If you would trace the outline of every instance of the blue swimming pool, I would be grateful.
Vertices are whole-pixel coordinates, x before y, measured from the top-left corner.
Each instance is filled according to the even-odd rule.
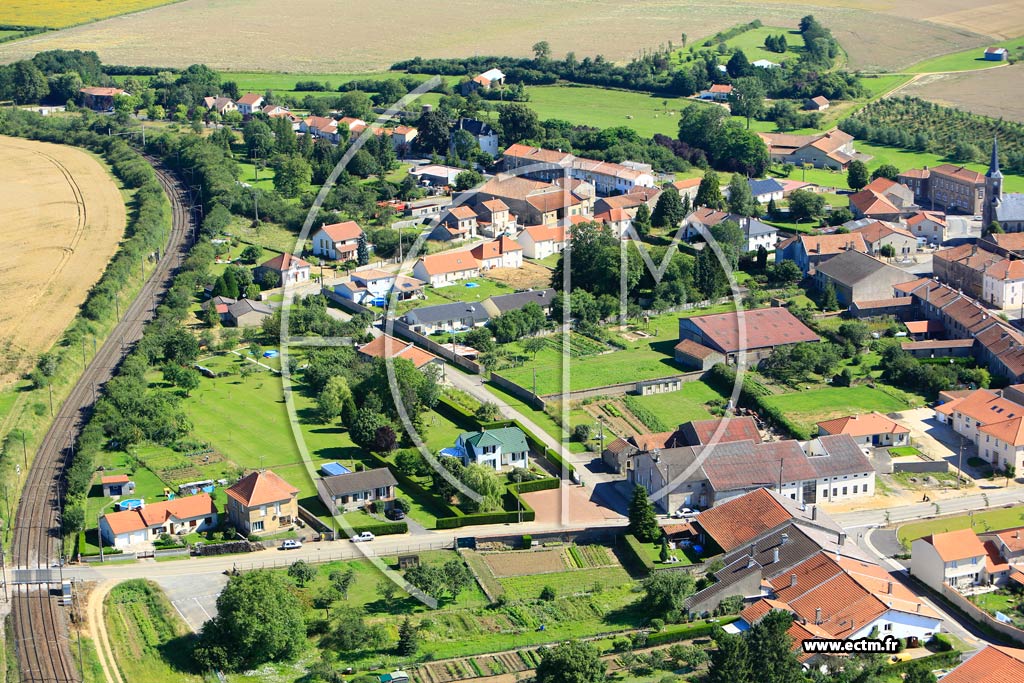
[[[465,287],[468,288],[477,288],[481,285],[475,282],[467,282],[469,283],[465,283]]]
[[[142,507],[144,503],[144,499],[126,499],[118,502],[114,507],[119,511],[130,510]]]

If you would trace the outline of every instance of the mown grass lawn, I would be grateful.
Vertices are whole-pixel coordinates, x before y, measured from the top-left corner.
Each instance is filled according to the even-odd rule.
[[[884,413],[898,411],[908,407],[907,403],[881,390],[865,386],[852,387],[825,387],[767,397],[764,399],[766,403],[781,410],[796,423],[815,433],[815,424],[821,421],[843,416],[873,411]]]
[[[963,515],[941,519],[927,520],[902,525],[897,532],[901,542],[909,543],[918,538],[932,534],[971,528],[980,533],[990,530],[997,530],[1017,527],[1024,524],[1024,506],[1019,506],[977,511],[972,515]]]
[[[432,298],[441,299],[441,303],[460,302],[481,302],[493,296],[513,293],[515,290],[510,286],[501,282],[481,276],[464,282],[460,282],[444,287],[427,289]],[[425,302],[416,307],[424,305],[432,305]],[[476,285],[471,287],[466,285]]]
[[[736,36],[725,41],[728,47],[743,50],[749,61],[752,62],[763,59],[778,63],[797,58],[803,50],[803,39],[800,33],[793,28],[766,26],[745,31]],[[767,50],[764,46],[764,41],[769,35],[776,36],[781,34],[785,36],[787,43],[787,53],[778,53]],[[726,62],[729,57],[724,55],[721,61]]]
[[[645,396],[635,396],[630,399],[650,411],[662,422],[667,426],[675,426],[688,421],[706,419],[712,417],[705,406],[708,401],[725,398],[707,384],[701,381],[683,383],[681,391]]]
[[[983,57],[986,47],[1005,47],[1012,53],[1017,53],[1024,45],[1024,36],[1009,40],[995,43],[990,46],[980,47],[965,51],[948,54],[922,61],[913,65],[905,70],[910,73],[926,73],[955,71],[976,70],[1006,64],[1006,62],[987,61]]]

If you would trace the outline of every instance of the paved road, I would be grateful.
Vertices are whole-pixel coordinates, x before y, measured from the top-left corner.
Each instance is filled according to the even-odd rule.
[[[846,529],[854,529],[872,526],[887,526],[898,523],[937,516],[936,503],[939,507],[939,512],[942,516],[1007,505],[1024,503],[1024,489],[1014,487],[986,492],[985,494],[971,494],[956,498],[946,498],[935,503],[918,503],[882,509],[836,514],[831,516]],[[987,505],[983,496],[987,496],[988,501]]]

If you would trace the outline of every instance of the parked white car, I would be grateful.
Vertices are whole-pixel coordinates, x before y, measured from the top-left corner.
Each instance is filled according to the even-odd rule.
[[[300,549],[302,545],[301,541],[296,539],[287,539],[282,542],[281,549],[282,550]]]
[[[375,539],[374,534],[368,531],[364,531],[351,537],[350,542],[358,542],[371,541]]]
[[[698,512],[690,508],[686,508],[684,507],[672,513],[671,517],[678,519],[690,519],[695,518],[698,514]]]

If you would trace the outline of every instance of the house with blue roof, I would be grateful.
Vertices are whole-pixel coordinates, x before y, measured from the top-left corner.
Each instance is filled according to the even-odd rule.
[[[748,179],[748,184],[752,194],[755,199],[762,204],[766,204],[773,200],[777,202],[783,200],[784,187],[774,178],[766,179]]]
[[[439,453],[443,456],[459,458],[464,465],[479,464],[490,467],[499,472],[518,467],[527,469],[528,463],[529,448],[524,431],[517,427],[507,427],[496,429],[487,429],[477,432],[467,432],[460,435],[453,447],[444,449]]]

